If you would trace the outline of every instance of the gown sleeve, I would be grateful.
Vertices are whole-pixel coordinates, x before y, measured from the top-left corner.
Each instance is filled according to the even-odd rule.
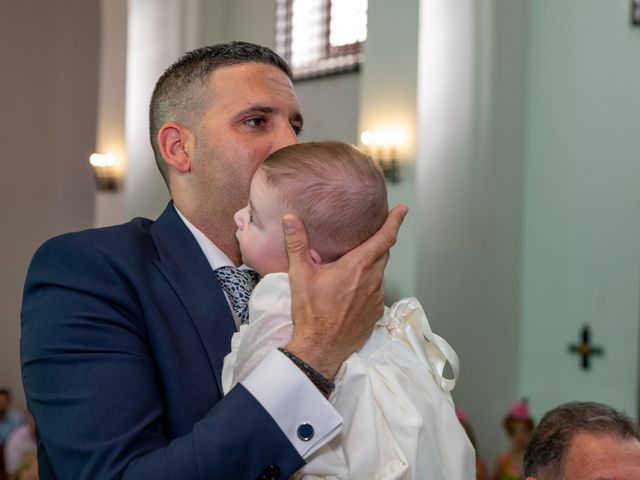
[[[231,352],[225,357],[222,376],[223,389],[225,394],[236,384],[244,380],[251,371],[274,349],[286,345],[292,337],[293,329],[290,312],[291,301],[288,275],[281,273],[266,275],[253,290],[249,304],[249,322],[241,326],[239,330],[232,337]]]

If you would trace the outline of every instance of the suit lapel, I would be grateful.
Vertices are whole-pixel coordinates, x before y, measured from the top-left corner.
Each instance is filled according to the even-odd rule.
[[[235,331],[235,325],[225,296],[205,256],[194,237],[179,217],[171,201],[164,212],[151,227],[151,234],[156,244],[159,255],[156,265],[170,283],[182,301],[201,339],[214,372],[219,389],[222,395],[221,373],[224,356],[229,352],[231,337]]]

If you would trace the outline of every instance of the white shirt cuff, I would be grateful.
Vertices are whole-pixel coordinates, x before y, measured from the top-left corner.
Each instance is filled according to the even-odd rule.
[[[302,457],[306,459],[340,432],[343,420],[336,410],[297,366],[278,350],[272,350],[260,363],[241,383],[258,401],[268,412]],[[311,438],[307,438],[311,432]]]

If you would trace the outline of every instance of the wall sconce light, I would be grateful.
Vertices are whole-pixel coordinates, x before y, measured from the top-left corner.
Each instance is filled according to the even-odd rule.
[[[363,147],[363,151],[371,156],[379,165],[386,179],[391,183],[395,183],[399,182],[399,162],[397,158],[397,148],[404,142],[404,133],[400,130],[377,130],[375,131],[363,131],[360,138]]]
[[[111,192],[116,191],[119,187],[121,182],[121,178],[118,174],[117,167],[117,159],[115,155],[110,153],[103,154],[95,153],[90,156],[90,163],[93,169],[97,188],[100,191]]]

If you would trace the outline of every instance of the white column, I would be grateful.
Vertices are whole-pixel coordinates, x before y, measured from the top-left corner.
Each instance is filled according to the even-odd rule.
[[[149,140],[148,113],[149,102],[155,83],[164,70],[187,50],[197,47],[202,21],[200,14],[202,0],[102,0],[102,21],[97,150],[101,152],[112,152],[118,156],[124,183],[118,192],[96,192],[95,225],[100,226],[124,222],[135,216],[143,216],[154,218],[161,212],[169,198],[166,187],[157,169]]]
[[[96,133],[96,151],[100,153],[113,153],[118,159],[118,170],[121,175],[126,175],[127,162],[124,131],[127,35],[127,0],[101,0],[101,39],[99,68],[98,107]],[[125,222],[124,196],[123,189],[113,192],[101,192],[96,190],[94,212],[94,224],[96,227]]]

